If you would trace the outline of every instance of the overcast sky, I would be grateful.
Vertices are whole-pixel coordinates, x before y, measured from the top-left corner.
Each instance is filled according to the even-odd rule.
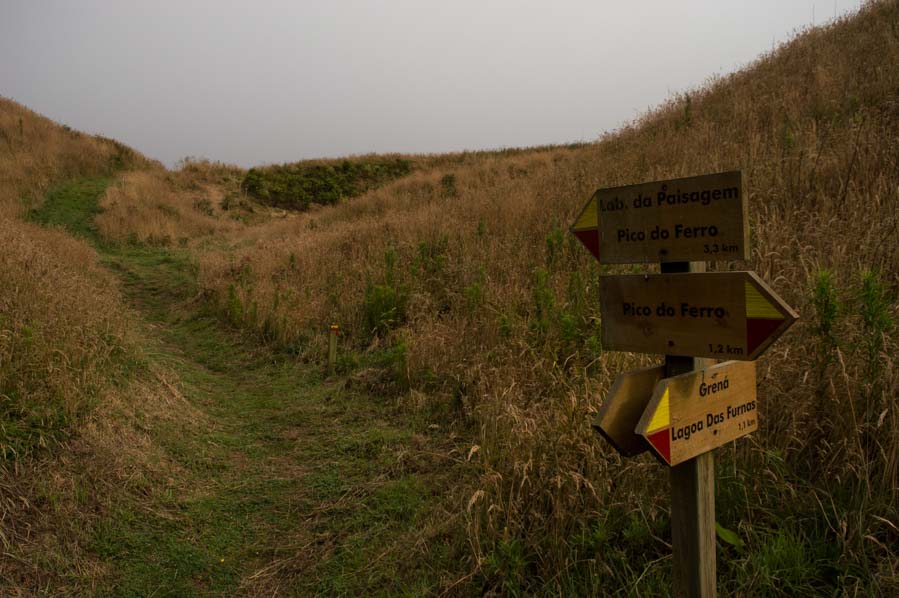
[[[593,140],[677,92],[694,87],[712,75],[734,71],[814,21],[818,25],[859,6],[859,0],[650,1],[646,0],[476,0],[274,0],[266,1],[0,0],[0,93],[73,128],[113,137],[170,166],[188,154],[245,166],[373,152],[438,152]]]

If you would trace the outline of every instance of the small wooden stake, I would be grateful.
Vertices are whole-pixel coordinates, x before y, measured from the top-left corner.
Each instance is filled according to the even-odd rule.
[[[333,323],[330,327],[330,336],[329,351],[328,368],[330,373],[334,372],[336,367],[337,353],[337,338],[339,330],[339,326]]]
[[[680,597],[694,597],[711,598],[716,596],[716,565],[714,483],[714,463],[713,452],[711,451],[670,468],[672,541],[673,551],[673,595]],[[666,378],[713,365],[715,360],[666,355]],[[705,272],[706,262],[675,262],[662,264],[662,272]]]

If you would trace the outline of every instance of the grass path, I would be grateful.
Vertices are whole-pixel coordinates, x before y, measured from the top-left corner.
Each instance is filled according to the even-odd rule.
[[[148,499],[128,496],[96,531],[95,550],[113,571],[105,593],[122,596],[423,594],[442,586],[459,563],[441,529],[435,522],[448,467],[427,446],[431,444],[425,423],[401,419],[392,401],[374,397],[340,379],[324,379],[319,367],[301,364],[294,356],[272,350],[229,329],[196,298],[195,268],[184,251],[141,247],[109,247],[98,241],[91,222],[106,180],[81,180],[54,190],[33,219],[48,225],[61,225],[96,244],[105,265],[119,277],[126,298],[141,318],[150,358],[178,373],[185,397],[209,419],[197,435],[187,437],[162,423],[153,431],[156,440],[187,472],[173,490]]]

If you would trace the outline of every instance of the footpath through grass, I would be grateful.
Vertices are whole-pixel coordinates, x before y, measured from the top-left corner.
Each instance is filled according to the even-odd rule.
[[[184,469],[184,479],[175,481],[174,489],[149,497],[124,494],[119,505],[96,530],[94,548],[112,572],[103,592],[109,595],[278,595],[421,594],[432,592],[458,573],[459,558],[450,547],[462,544],[443,535],[447,527],[437,511],[448,471],[444,458],[437,459],[426,424],[401,419],[392,400],[376,397],[349,379],[325,379],[318,366],[299,363],[295,356],[277,352],[229,329],[196,298],[195,267],[186,251],[159,248],[110,246],[98,241],[92,222],[106,179],[76,181],[53,191],[32,218],[44,224],[62,226],[96,244],[106,265],[119,276],[125,296],[143,320],[148,358],[177,372],[185,397],[210,420],[196,436],[186,437],[162,421],[151,430],[156,442]]]

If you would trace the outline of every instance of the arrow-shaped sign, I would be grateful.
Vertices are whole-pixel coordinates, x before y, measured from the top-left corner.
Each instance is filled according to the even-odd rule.
[[[743,360],[755,360],[798,318],[797,314],[753,272],[722,272],[607,276],[601,279],[600,294],[603,346],[613,350]]]
[[[705,369],[662,380],[658,384],[648,405],[635,430],[646,439],[657,455],[672,467],[754,431],[758,428],[755,363],[751,362],[728,361]]]
[[[587,203],[578,217],[572,226],[570,230],[593,255],[598,260],[600,260],[600,238],[598,226],[597,194],[594,194]]]
[[[647,406],[657,384],[664,377],[665,367],[662,365],[653,367],[638,369],[619,375],[604,400],[592,426],[623,456],[631,457],[647,451],[647,444],[643,437],[634,431]]]
[[[572,226],[571,231],[600,262],[605,264],[726,260],[745,259],[748,251],[748,219],[741,172],[733,171],[685,178],[666,180],[596,190]]]

